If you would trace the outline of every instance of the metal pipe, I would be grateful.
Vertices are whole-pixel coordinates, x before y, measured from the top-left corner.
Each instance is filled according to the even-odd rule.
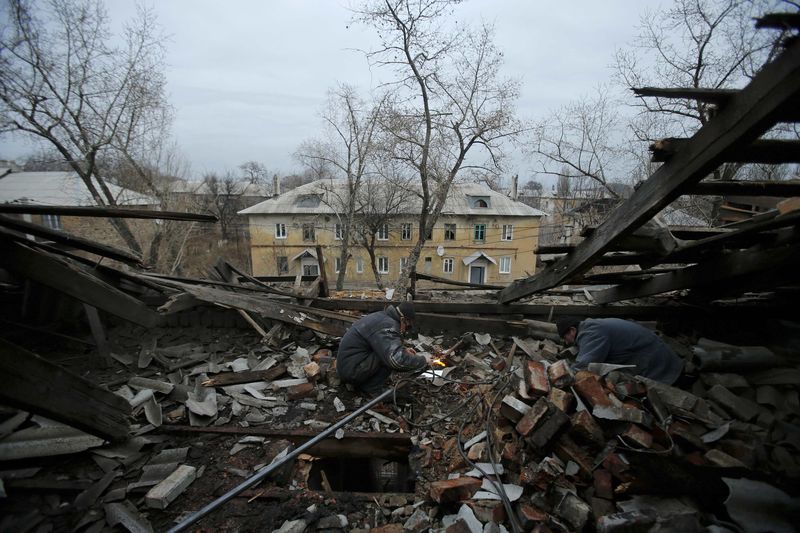
[[[297,456],[326,438],[340,428],[375,405],[388,397],[394,392],[391,387],[349,415],[327,428],[322,432],[279,460],[262,469],[246,480],[226,493],[189,516],[171,528],[167,533],[176,533],[184,530],[240,493],[256,484],[280,467]]]

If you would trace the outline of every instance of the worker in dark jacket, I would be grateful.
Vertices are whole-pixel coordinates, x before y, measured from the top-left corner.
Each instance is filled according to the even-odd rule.
[[[582,320],[572,317],[565,317],[557,321],[558,334],[568,346],[575,344],[579,350],[574,367],[584,370],[591,362],[628,365],[635,365],[634,373],[667,384],[673,384],[681,375],[683,368],[683,361],[654,332],[637,323],[617,318],[586,319]]]
[[[413,326],[415,316],[412,302],[404,302],[397,305],[390,305],[385,310],[367,315],[356,322],[349,328],[341,340],[336,358],[338,375],[343,382],[352,384],[367,394],[376,394],[384,391],[384,385],[392,371],[413,371],[420,370],[430,363],[431,356],[417,355],[414,350],[403,346],[402,335]]]

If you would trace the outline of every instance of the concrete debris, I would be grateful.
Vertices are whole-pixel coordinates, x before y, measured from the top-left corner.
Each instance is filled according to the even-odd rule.
[[[188,465],[181,465],[171,474],[165,479],[152,488],[145,496],[145,502],[148,507],[159,509],[164,509],[183,492],[196,479],[196,468]]]
[[[149,521],[137,511],[134,505],[127,500],[120,503],[112,503],[104,505],[106,520],[109,526],[113,527],[120,525],[126,529],[129,533],[153,533],[153,528]]]

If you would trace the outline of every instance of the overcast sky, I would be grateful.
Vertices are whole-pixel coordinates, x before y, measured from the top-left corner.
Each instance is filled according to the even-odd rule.
[[[319,112],[329,88],[342,81],[369,91],[381,74],[371,72],[363,55],[355,50],[368,48],[376,42],[372,30],[350,23],[349,0],[262,0],[221,2],[217,0],[159,0],[153,6],[164,32],[170,36],[168,47],[168,92],[176,113],[173,131],[180,149],[191,165],[193,178],[209,171],[223,172],[251,159],[262,162],[272,172],[287,173],[300,168],[291,156],[301,141],[318,135]],[[472,25],[484,20],[495,24],[496,41],[506,58],[504,74],[522,79],[522,95],[517,107],[523,118],[535,118],[609,80],[614,49],[632,42],[644,9],[658,7],[655,1],[614,0],[571,2],[547,0],[470,0],[455,10],[458,18]],[[131,0],[107,0],[109,14],[116,23],[134,14]],[[5,140],[0,157],[19,158],[31,151],[30,146]],[[524,176],[531,176],[531,164],[517,155],[513,170]]]

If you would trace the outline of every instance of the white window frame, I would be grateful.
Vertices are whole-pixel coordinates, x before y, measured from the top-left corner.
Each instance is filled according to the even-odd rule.
[[[343,225],[339,223],[335,223],[334,239],[337,240],[343,240]]]
[[[487,224],[474,224],[473,231],[473,240],[477,242],[486,242],[486,234]],[[478,227],[482,227],[481,234],[482,234],[481,238],[477,238]]]
[[[287,231],[286,224],[284,223],[276,223],[275,226],[275,238],[278,239],[286,239],[287,237]]]
[[[445,259],[444,257],[442,266],[443,270],[443,273],[448,274],[453,274],[454,270],[454,258],[450,257],[446,258]]]
[[[334,270],[334,272],[338,274],[340,272],[341,268],[341,258],[339,257],[335,257]]]
[[[400,272],[402,273],[405,269],[407,265],[408,259],[407,257],[401,257],[400,260]]]
[[[510,274],[511,270],[512,258],[509,256],[505,256],[500,258],[499,269],[499,274]]]
[[[502,227],[502,232],[501,241],[513,241],[513,224],[504,224]]]
[[[356,273],[363,273],[364,271],[364,261],[362,257],[357,257],[356,260]]]
[[[389,228],[388,224],[384,224],[378,229],[377,236],[377,240],[381,241],[385,241],[389,240]]]
[[[43,225],[51,229],[58,230],[62,230],[63,228],[60,215],[50,214],[43,214],[42,219]]]
[[[386,256],[378,256],[376,259],[377,265],[377,269],[380,274],[389,274],[389,258]]]
[[[411,223],[402,223],[401,226],[401,240],[411,240],[412,231],[413,227]]]

